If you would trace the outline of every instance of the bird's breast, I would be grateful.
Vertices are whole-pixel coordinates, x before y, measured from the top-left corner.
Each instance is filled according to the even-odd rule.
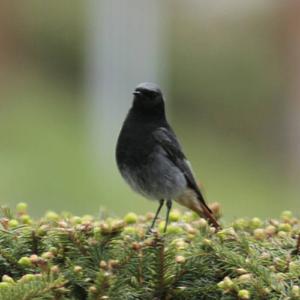
[[[157,147],[146,157],[144,157],[143,163],[131,164],[127,164],[124,162],[120,167],[120,171],[126,182],[130,185],[132,189],[146,197],[152,199],[174,199],[184,191],[187,185],[187,183],[184,174],[167,158],[166,154],[162,148]]]
[[[116,158],[118,165],[126,165],[133,169],[136,165],[146,164],[152,152],[154,151],[155,143],[152,133],[152,128],[150,128],[144,124],[125,122],[121,132],[118,139],[116,151]]]

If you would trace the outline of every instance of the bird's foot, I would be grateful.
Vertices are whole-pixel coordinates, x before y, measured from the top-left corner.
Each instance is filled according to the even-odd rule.
[[[145,235],[147,238],[147,236],[151,236],[157,233],[157,230],[155,228],[151,227],[149,227]]]

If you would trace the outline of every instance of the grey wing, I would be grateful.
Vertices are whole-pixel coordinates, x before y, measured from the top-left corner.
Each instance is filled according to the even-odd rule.
[[[200,202],[207,208],[210,213],[213,213],[210,209],[206,204],[201,192],[195,180],[191,169],[188,161],[185,156],[175,135],[172,130],[168,128],[161,127],[154,131],[153,135],[155,139],[167,153],[168,157],[181,171],[184,175],[188,183],[189,187],[195,191],[197,195]]]

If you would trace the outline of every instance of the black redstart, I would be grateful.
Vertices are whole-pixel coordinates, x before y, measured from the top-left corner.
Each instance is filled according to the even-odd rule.
[[[146,82],[138,85],[133,92],[134,96],[132,106],[125,120],[118,139],[116,150],[116,158],[118,167],[124,179],[131,187],[134,190],[147,198],[159,201],[159,206],[151,226],[151,230],[155,224],[159,213],[166,200],[167,212],[164,231],[166,231],[173,200],[203,216],[217,229],[220,227],[211,210],[207,205],[194,178],[191,168],[173,131],[166,119],[164,101],[162,93],[159,87],[155,83]]]

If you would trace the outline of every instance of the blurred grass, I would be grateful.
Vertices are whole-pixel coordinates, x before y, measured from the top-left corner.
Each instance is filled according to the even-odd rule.
[[[110,213],[123,214],[128,211],[143,212],[156,209],[157,204],[146,200],[132,192],[123,181],[118,173],[114,161],[110,161],[107,165],[100,165],[93,153],[88,138],[84,110],[77,98],[84,96],[77,92],[68,92],[58,85],[53,85],[50,81],[39,74],[35,74],[12,89],[8,86],[9,94],[6,95],[10,101],[1,103],[2,107],[0,115],[0,194],[1,204],[6,203],[12,205],[22,201],[29,202],[33,215],[39,215],[47,209],[66,210],[76,214],[90,213],[96,215],[100,207],[108,209]],[[183,119],[172,119],[174,126],[197,175],[203,185],[208,201],[219,201],[223,208],[225,218],[230,219],[235,216],[250,216],[267,217],[277,215],[281,210],[297,208],[291,197],[291,188],[284,178],[282,168],[276,161],[262,153],[258,153],[248,146],[229,136],[218,135],[201,128],[195,128]]]

